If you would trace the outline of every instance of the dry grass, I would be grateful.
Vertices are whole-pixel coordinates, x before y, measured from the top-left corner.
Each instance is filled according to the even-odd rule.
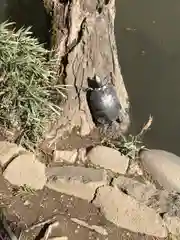
[[[12,30],[13,23],[6,22],[0,25],[0,103],[1,101],[0,110],[0,126],[4,129],[16,129],[19,134],[19,142],[27,148],[33,149],[42,137],[44,132],[45,126],[48,121],[54,117],[61,114],[62,110],[58,105],[65,96],[64,91],[65,87],[59,84],[56,76],[55,67],[55,59],[48,60],[49,53],[43,46],[39,44],[38,40],[32,37],[32,33],[30,32],[30,28],[26,29]]]
[[[131,159],[134,159],[139,151],[140,149],[145,147],[143,144],[142,139],[144,135],[147,131],[149,131],[153,121],[153,117],[150,115],[148,120],[146,124],[142,127],[141,131],[135,136],[131,135],[125,136],[122,135],[120,139],[113,140],[105,139],[102,142],[103,145],[109,146],[116,149],[122,153],[122,154],[127,156]]]

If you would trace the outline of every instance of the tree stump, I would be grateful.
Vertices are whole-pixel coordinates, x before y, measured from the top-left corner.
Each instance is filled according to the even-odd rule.
[[[63,105],[63,113],[59,120],[55,124],[54,122],[46,136],[46,140],[51,144],[56,142],[58,138],[63,136],[66,132],[71,132],[74,127],[78,127],[81,136],[87,136],[95,126],[93,122],[87,102],[86,93],[82,90],[88,87],[87,79],[93,77],[94,73],[103,78],[112,73],[114,79],[113,82],[116,88],[117,93],[124,112],[123,116],[123,120],[120,127],[122,132],[126,131],[129,125],[129,113],[128,115],[129,106],[128,97],[119,66],[116,46],[114,32],[115,4],[115,0],[44,0],[45,7],[52,14],[53,28],[53,46],[57,54],[59,67],[63,73],[64,79],[64,84],[71,87],[67,87],[67,100]]]

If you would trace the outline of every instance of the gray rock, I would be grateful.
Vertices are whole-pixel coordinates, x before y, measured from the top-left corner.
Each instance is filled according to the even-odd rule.
[[[146,171],[151,175],[154,180],[158,181],[158,183],[166,189],[170,191],[175,191],[180,192],[180,157],[179,157],[172,153],[167,152],[167,151],[153,149],[151,150],[142,150],[139,155],[141,161]]]
[[[53,161],[56,162],[66,162],[72,164],[75,162],[78,154],[77,149],[75,149],[71,151],[65,150],[66,151],[55,150],[53,154]]]
[[[114,178],[112,182],[113,187],[114,186],[117,186],[120,190],[124,190],[128,193],[127,194],[133,197],[138,201],[142,202],[146,204],[151,197],[157,192],[157,190],[153,184],[144,184],[138,181],[131,179],[133,178],[129,178],[122,176],[117,177],[119,178]]]
[[[169,192],[166,190],[158,190],[145,202],[144,202],[147,206],[153,208],[157,213],[161,214],[168,213],[169,216],[174,217],[179,217],[180,219],[180,195],[177,193],[173,192]]]
[[[26,150],[20,146],[19,146],[16,144],[5,141],[0,141],[0,163],[1,167],[3,167],[7,164],[8,164],[11,159],[15,156],[19,154],[21,152],[25,152]]]
[[[88,168],[82,167],[67,166],[63,167],[56,167],[48,168],[46,173],[48,178],[48,181],[46,185],[49,188],[59,192],[71,195],[90,201],[93,199],[95,192],[97,188],[108,183],[108,176],[105,170],[99,169]]]
[[[15,185],[20,186],[26,185],[34,189],[42,189],[44,186],[46,182],[45,169],[45,165],[37,160],[36,160],[35,156],[31,153],[27,153],[19,156],[12,161],[7,167],[3,173],[4,178],[8,180],[11,184]]]
[[[180,195],[177,193],[173,192],[161,191],[159,194],[159,208],[162,214],[166,212],[171,216],[177,217],[176,216],[180,218]]]
[[[123,176],[119,176],[119,177],[113,179],[112,184],[112,186],[116,187],[120,190],[121,190],[125,192],[129,195],[134,198],[138,201],[143,203],[149,207],[153,208],[157,213],[162,214],[167,213],[171,216],[180,217],[180,198],[179,194],[171,192],[169,192],[166,190],[160,190],[156,189],[154,185],[150,183],[144,184],[131,178],[128,178]]]
[[[169,232],[174,235],[179,236],[180,234],[180,218],[176,217],[169,216],[168,214],[164,214],[163,219],[167,227]]]
[[[128,157],[121,155],[122,154],[118,151],[114,149],[108,147],[102,146],[96,146],[88,153],[87,158],[90,161],[95,165],[97,165],[103,168],[111,170],[114,172],[122,174],[125,174],[128,167],[129,161]]]
[[[97,191],[96,197],[93,202],[96,206],[100,208],[102,213],[104,214],[107,219],[119,227],[127,229],[134,232],[137,232],[158,237],[167,237],[167,230],[164,226],[163,222],[159,215],[152,209],[138,202],[131,197],[123,193],[116,188],[108,186],[103,186],[105,187],[100,187]]]

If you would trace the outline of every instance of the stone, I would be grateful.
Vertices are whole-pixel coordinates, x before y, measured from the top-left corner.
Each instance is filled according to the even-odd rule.
[[[11,159],[19,154],[19,153],[27,151],[22,147],[17,145],[18,144],[8,142],[6,141],[0,141],[0,163],[1,167],[3,167],[8,164]]]
[[[78,154],[78,151],[75,149],[71,151],[66,150],[64,151],[55,150],[53,154],[53,161],[56,162],[66,162],[72,164],[75,162]]]
[[[169,215],[167,212],[165,215],[164,213],[163,219],[167,227],[169,232],[174,235],[179,236],[180,234],[180,218],[178,217],[173,216],[169,216]]]
[[[180,192],[180,157],[172,153],[163,150],[159,150],[153,149],[151,150],[141,150],[139,154],[140,159],[144,168],[152,177],[155,180],[162,186],[169,191],[175,191]]]
[[[45,165],[37,160],[34,155],[35,154],[30,153],[26,153],[19,156],[12,161],[7,167],[3,173],[4,178],[10,182],[11,184],[19,186],[27,185],[29,187],[33,189],[42,189],[44,186],[46,182],[45,169]]]
[[[167,213],[172,217],[176,217],[180,218],[180,196],[178,193],[174,192],[169,192],[166,190],[157,190],[148,200],[148,201],[144,203],[149,207],[153,208],[157,213],[164,216],[165,213]]]
[[[99,166],[106,169],[111,170],[114,172],[122,174],[125,174],[128,167],[129,161],[128,157],[127,157],[123,155],[118,151],[114,149],[108,147],[102,146],[97,146],[92,149],[92,151],[91,149],[87,155],[87,159],[95,165]]]
[[[48,178],[48,181],[46,185],[49,188],[56,191],[81,198],[90,201],[93,199],[95,192],[97,188],[108,183],[108,176],[105,170],[101,169],[97,169],[81,167],[69,166],[65,166],[63,167],[52,167],[47,169],[46,174]]]
[[[135,198],[137,201],[142,202],[146,204],[151,197],[156,194],[157,190],[155,186],[152,184],[144,184],[138,181],[131,179],[133,178],[128,178],[123,176],[119,176],[119,177],[113,179],[112,184],[112,186],[117,186],[120,190],[124,191],[129,195]]]
[[[117,189],[110,186],[105,186],[98,188],[95,199],[93,201],[96,207],[100,208],[101,212],[104,214],[105,218],[119,227],[130,230],[130,231],[137,232],[158,237],[167,237],[167,230],[164,225],[163,221],[159,215],[152,209],[141,203],[140,203],[133,198],[125,194]]]
[[[86,222],[78,219],[76,218],[71,218],[71,222],[72,221],[78,224],[91,230],[95,231],[100,234],[105,236],[109,234],[108,233],[106,229],[100,226],[94,225],[90,225]]]

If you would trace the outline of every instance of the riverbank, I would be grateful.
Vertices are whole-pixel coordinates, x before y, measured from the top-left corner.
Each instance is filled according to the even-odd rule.
[[[121,239],[126,240],[137,239],[175,239],[175,235],[179,235],[180,211],[179,205],[180,201],[177,188],[179,185],[178,174],[180,166],[178,163],[179,158],[172,154],[159,150],[141,150],[140,155],[134,154],[122,154],[114,143],[109,141],[109,146],[104,146],[104,142],[94,142],[94,145],[88,142],[90,138],[87,138],[87,145],[75,148],[70,143],[70,148],[55,149],[52,154],[47,156],[31,153],[15,144],[4,141],[0,141],[0,162],[2,171],[0,188],[1,206],[7,208],[7,217],[11,222],[11,227],[17,230],[20,228],[23,232],[22,239],[42,239],[44,228],[44,221],[50,224],[55,221],[60,222],[58,226],[52,230],[51,237],[64,237],[71,240],[98,239],[103,240],[108,239],[112,240]],[[173,170],[174,164],[174,158],[176,158],[176,171]],[[126,142],[126,146],[132,146],[132,142]],[[168,185],[163,181],[164,177],[168,179]],[[161,170],[160,165],[163,165],[163,173]],[[131,151],[136,149],[131,147]]]

